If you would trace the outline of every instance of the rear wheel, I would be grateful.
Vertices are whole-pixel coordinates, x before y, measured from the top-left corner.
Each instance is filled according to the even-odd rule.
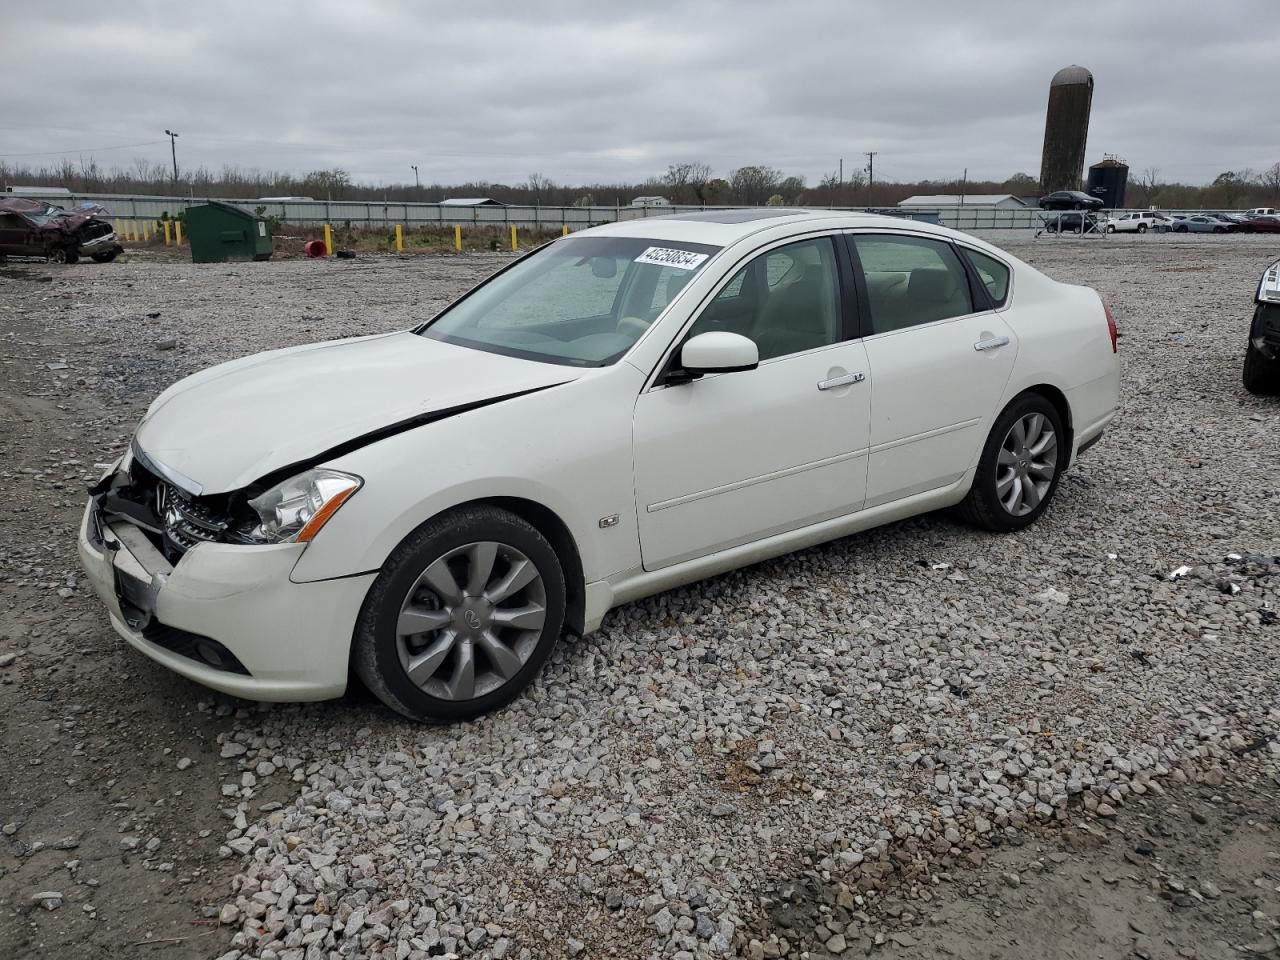
[[[1015,399],[995,422],[983,450],[971,489],[959,508],[960,515],[974,525],[998,532],[1009,532],[1022,529],[1034,522],[1046,509],[1056,490],[1069,450],[1061,418],[1053,404],[1040,394],[1026,393]]]
[[[445,722],[466,721],[507,704],[524,690],[540,670],[559,637],[563,623],[566,593],[563,571],[553,548],[535,528],[516,515],[491,507],[477,505],[440,516],[420,527],[395,550],[367,596],[354,639],[353,667],[364,682],[387,706],[412,719]]]
[[[77,262],[79,258],[76,250],[64,247],[57,247],[49,250],[47,257],[52,262],[64,264],[73,264]]]

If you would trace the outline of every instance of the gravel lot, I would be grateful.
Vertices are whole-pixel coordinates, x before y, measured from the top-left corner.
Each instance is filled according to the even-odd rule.
[[[1007,538],[967,530],[945,515],[924,516],[625,606],[596,635],[561,646],[532,690],[510,708],[474,724],[440,729],[407,724],[355,690],[344,701],[287,707],[253,705],[204,692],[121,647],[83,583],[74,560],[74,530],[93,465],[116,455],[151,397],[171,381],[214,362],[268,348],[403,327],[426,315],[504,262],[501,255],[196,266],[139,256],[114,264],[0,266],[0,470],[11,496],[0,546],[0,957],[858,957],[879,950],[896,956],[1230,956],[1277,946],[1280,864],[1280,404],[1247,396],[1239,381],[1252,289],[1276,253],[1274,239],[1184,237],[992,239],[1059,279],[1096,286],[1109,301],[1122,332],[1124,416],[1064,479],[1053,507],[1035,528]],[[1127,887],[1145,929],[1081,944],[1075,926],[1101,921],[1044,909],[1044,895],[1119,902]],[[1156,837],[1168,854],[1158,869],[1101,865],[1141,856],[1149,866],[1166,852],[1133,853],[1132,836]],[[1033,896],[1008,874],[1032,869],[1047,894]],[[1013,931],[1015,945],[998,954],[990,924]]]

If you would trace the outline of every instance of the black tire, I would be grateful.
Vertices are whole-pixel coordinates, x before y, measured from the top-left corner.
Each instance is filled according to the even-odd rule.
[[[1220,226],[1213,227],[1213,232],[1216,234],[1221,234],[1227,232],[1225,228]]]
[[[1064,466],[1070,454],[1070,445],[1059,414],[1054,405],[1041,394],[1030,392],[1017,396],[995,421],[982,452],[971,489],[956,510],[966,523],[996,532],[1011,532],[1023,529],[1036,521],[1052,500],[1061,478]],[[997,495],[997,473],[1000,451],[1014,424],[1030,414],[1042,414],[1054,431],[1057,443],[1057,453],[1053,476],[1038,504],[1027,513],[1016,515],[1007,510]]]
[[[473,506],[446,513],[420,526],[393,551],[365,599],[353,638],[352,666],[362,681],[388,707],[413,720],[446,723],[467,721],[504,706],[519,695],[534,679],[560,637],[565,611],[566,590],[561,563],[553,548],[537,529],[518,516],[491,506]],[[523,666],[499,687],[475,698],[454,700],[428,694],[410,679],[399,657],[396,627],[402,604],[425,569],[452,550],[482,540],[513,546],[535,565],[545,591],[545,619],[535,645]]]
[[[1113,234],[1116,233],[1116,229],[1114,225],[1108,224],[1105,231],[1109,234]]]
[[[1243,368],[1242,379],[1244,388],[1251,394],[1261,396],[1280,396],[1280,359],[1268,360],[1250,343],[1247,348]]]
[[[102,263],[108,263],[113,261],[118,255],[120,251],[118,250],[113,250],[106,252],[92,254],[92,258],[95,262]]]
[[[1147,232],[1147,225],[1144,223],[1140,223],[1137,228],[1137,232],[1140,234]]]

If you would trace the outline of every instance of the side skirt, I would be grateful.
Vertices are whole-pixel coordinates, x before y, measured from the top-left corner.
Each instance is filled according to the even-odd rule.
[[[908,517],[956,505],[963,499],[973,482],[975,469],[971,468],[952,485],[929,491],[697,558],[655,571],[635,569],[610,580],[587,583],[584,634],[596,631],[608,610],[616,606],[670,589]]]

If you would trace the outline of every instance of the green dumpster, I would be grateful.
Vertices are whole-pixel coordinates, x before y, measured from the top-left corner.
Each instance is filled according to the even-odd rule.
[[[183,227],[189,241],[193,262],[200,263],[269,259],[273,251],[271,231],[266,221],[233,206],[216,201],[210,201],[205,204],[186,208],[183,218]]]

